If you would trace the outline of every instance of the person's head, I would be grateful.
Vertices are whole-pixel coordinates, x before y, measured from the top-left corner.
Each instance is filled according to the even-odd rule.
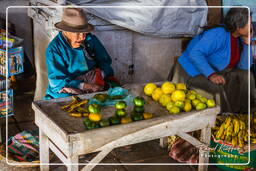
[[[80,46],[83,42],[85,40],[86,36],[87,33],[85,32],[86,33],[82,33],[68,32],[64,31],[63,33],[64,35],[67,39],[72,48],[76,48],[80,47]]]
[[[249,14],[250,16],[248,9],[246,8],[240,7],[242,8],[231,8],[226,15],[224,19],[224,23],[227,30],[228,31],[237,35],[238,36],[248,36],[249,32],[248,30],[250,26],[250,29],[252,29],[251,20],[251,18],[249,22]]]
[[[86,34],[92,31],[93,31],[94,27],[90,24],[88,22],[85,14],[82,9],[76,8],[66,8],[63,13],[61,22],[56,23],[55,26],[58,29],[62,31],[63,31],[64,36],[66,37],[72,47],[72,48],[76,48],[80,46],[83,41],[85,40]]]

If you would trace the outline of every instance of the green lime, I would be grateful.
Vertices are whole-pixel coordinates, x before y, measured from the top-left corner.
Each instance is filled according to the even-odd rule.
[[[196,110],[202,110],[206,108],[207,107],[205,103],[200,102],[200,104],[199,102],[196,106]]]

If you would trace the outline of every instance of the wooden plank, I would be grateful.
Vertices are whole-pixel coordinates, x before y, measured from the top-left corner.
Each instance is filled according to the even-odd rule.
[[[47,137],[51,139],[51,140],[54,144],[58,144],[58,146],[62,151],[64,154],[68,156],[69,155],[68,144],[68,140],[64,140],[68,138],[66,138],[62,137],[65,135],[61,135],[64,133],[62,132],[61,134],[61,130],[48,118],[43,114],[38,111],[36,111],[35,114],[35,122],[38,127],[47,135]]]
[[[39,136],[40,142],[39,140],[40,150],[39,148],[40,152],[40,170],[43,171],[49,171],[49,140],[47,136],[42,130],[43,129],[39,129]]]
[[[86,164],[88,165],[84,167],[81,171],[91,171],[100,161],[104,159],[104,157],[108,155],[113,149],[114,148],[109,147],[105,147],[102,151],[97,154],[89,163],[90,164]]]
[[[209,124],[208,126],[202,129],[201,132],[201,142],[203,142],[208,145],[210,145],[211,132],[211,128]],[[209,156],[209,151],[206,151],[202,149],[200,149],[199,152],[199,164],[203,164],[204,162],[204,164],[209,163],[209,159],[208,154]],[[199,165],[198,167],[198,171],[207,171],[208,169],[208,165]]]
[[[177,135],[183,139],[187,141],[191,144],[200,149],[202,149],[200,148],[206,149],[208,148],[207,144],[205,144],[199,141],[199,140],[188,134],[183,132],[178,132]]]
[[[55,144],[53,144],[50,140],[49,142],[49,147],[54,153],[64,164],[68,163],[67,157],[57,148]]]
[[[78,166],[79,160],[79,159],[78,155],[70,157],[68,159],[67,171],[78,171],[79,169],[79,164]]]

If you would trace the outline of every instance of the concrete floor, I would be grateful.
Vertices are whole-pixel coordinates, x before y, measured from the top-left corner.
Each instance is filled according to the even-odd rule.
[[[174,165],[134,165],[110,165],[106,166],[102,165],[97,166],[92,170],[97,171],[161,171],[194,171],[198,167],[188,165],[184,166],[180,165],[174,160],[168,156],[168,150],[160,148],[158,144],[159,143],[158,139],[153,141],[151,141],[133,145],[129,147],[131,148],[124,147],[113,150],[102,162],[106,164],[109,163],[134,163],[147,164],[151,163],[158,164],[156,163],[176,164]],[[15,118],[18,120],[20,128],[23,130],[37,129],[37,127],[34,123],[34,114],[31,105],[33,98],[35,83],[35,78],[31,78],[24,81],[19,81],[18,84],[17,89],[14,90],[15,96],[14,102],[15,108]],[[10,166],[6,164],[5,160],[0,160],[0,171],[19,171],[23,170],[32,171],[36,171],[40,168],[21,168]],[[9,127],[8,132],[8,136],[16,135],[19,131],[15,124],[13,119],[10,116],[8,119]],[[65,166],[57,165],[53,165],[49,167],[51,171],[63,171],[67,170]],[[81,156],[80,162],[84,162],[91,159],[95,154],[89,154],[91,155]],[[51,159],[51,163],[61,163],[59,159],[55,156]],[[213,166],[209,166],[209,171],[220,171],[217,167]],[[1,124],[5,125],[5,119],[1,119]],[[2,132],[5,133],[5,128],[6,127],[2,126]]]

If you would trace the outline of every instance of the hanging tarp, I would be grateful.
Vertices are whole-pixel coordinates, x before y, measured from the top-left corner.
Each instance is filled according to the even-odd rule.
[[[206,25],[207,17],[208,8],[202,8],[207,6],[205,0],[154,0],[150,1],[142,0],[124,0],[120,1],[112,0],[69,0],[73,3],[80,6],[97,6],[100,8],[86,8],[85,10],[90,13],[112,24],[120,26],[143,34],[149,35],[153,35],[163,37],[177,37],[187,35],[193,35],[197,34],[200,30],[200,26]],[[109,6],[107,7],[99,7],[101,6]],[[97,24],[96,22],[91,24]],[[109,7],[114,6],[116,7]],[[198,7],[191,7],[196,6]],[[204,6],[200,7],[197,6]]]

